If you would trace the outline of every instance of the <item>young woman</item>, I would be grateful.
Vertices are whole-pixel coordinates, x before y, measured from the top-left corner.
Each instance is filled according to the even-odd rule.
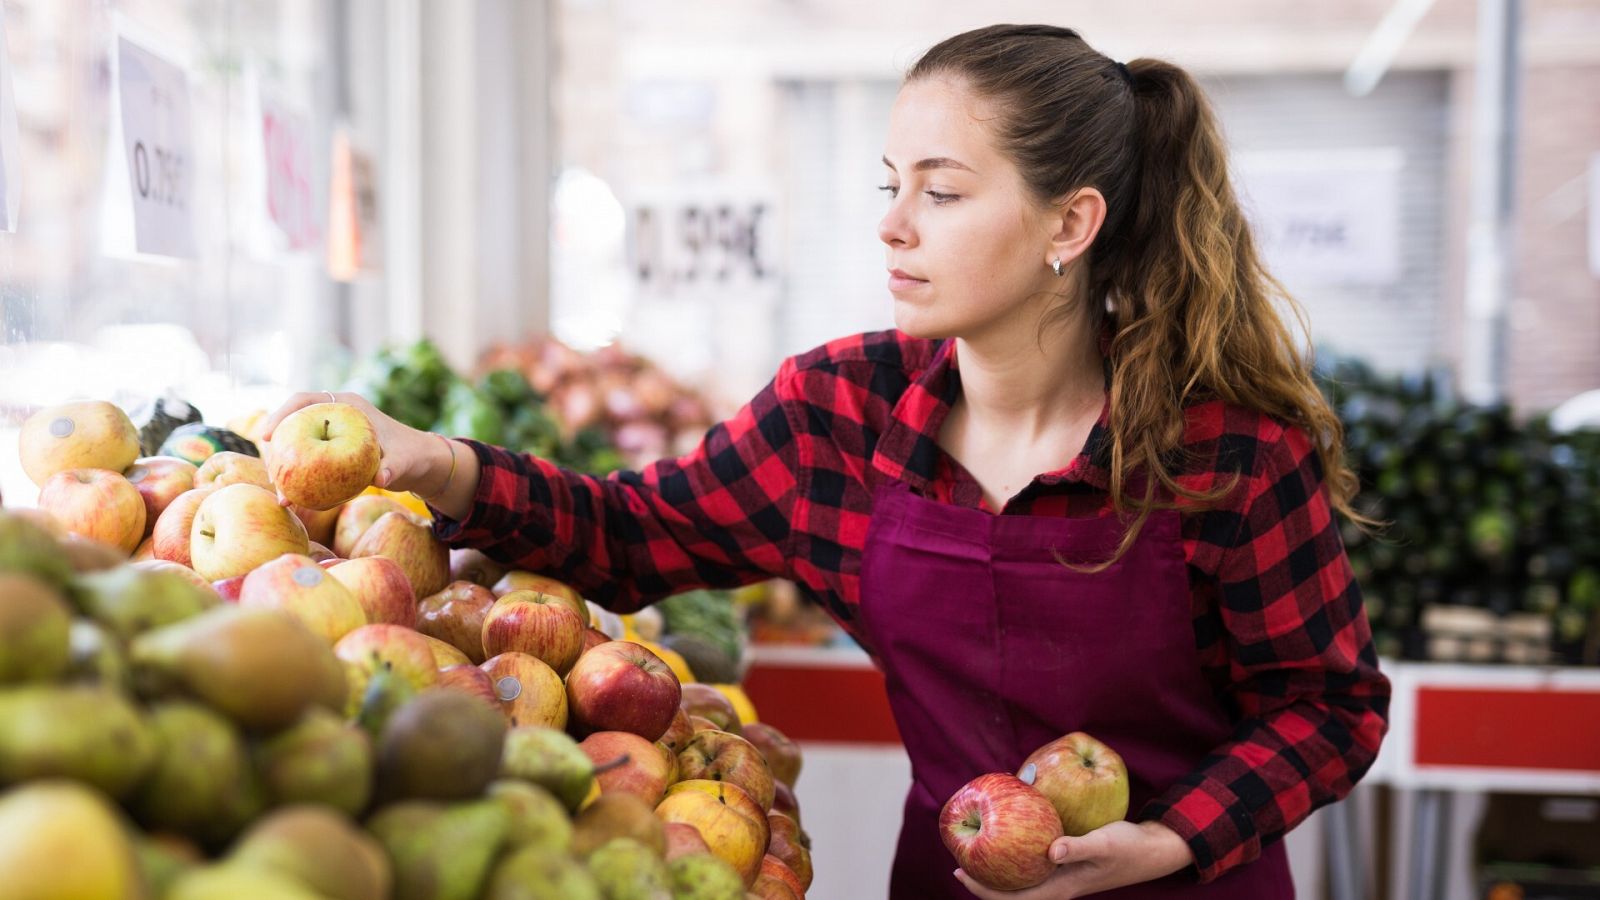
[[[442,539],[569,582],[600,604],[626,611],[681,590],[789,577],[874,653],[914,769],[890,891],[893,898],[998,897],[957,871],[937,832],[938,810],[957,788],[982,772],[1013,771],[1030,751],[1068,732],[1086,730],[1122,753],[1132,776],[1130,819],[1052,845],[1053,877],[1015,896],[1264,900],[1294,896],[1280,838],[1316,808],[1343,797],[1373,762],[1386,727],[1388,683],[1378,670],[1360,594],[1340,542],[1336,514],[1349,516],[1357,480],[1342,461],[1342,433],[1274,303],[1289,300],[1263,267],[1229,181],[1223,143],[1202,91],[1183,69],[1148,58],[1117,64],[1062,27],[1000,25],[959,35],[934,47],[911,69],[892,111],[884,155],[887,209],[880,225],[897,330],[845,338],[784,362],[770,385],[687,456],[599,480],[492,446],[409,430],[349,394],[375,421],[386,453],[379,484],[425,495]],[[300,394],[278,411],[272,422],[327,395]]]

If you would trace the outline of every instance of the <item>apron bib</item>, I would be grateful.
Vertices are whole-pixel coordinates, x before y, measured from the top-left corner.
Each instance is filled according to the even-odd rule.
[[[972,896],[951,874],[957,865],[938,834],[938,812],[953,793],[980,773],[1016,771],[1030,752],[1072,731],[1086,731],[1121,754],[1130,773],[1130,815],[1195,769],[1214,748],[1227,741],[1235,725],[1215,698],[1197,661],[1187,572],[1177,511],[1152,512],[1133,547],[1117,564],[1095,575],[1078,573],[1060,563],[1092,564],[1113,555],[1122,533],[1115,517],[1069,518],[1000,515],[926,500],[900,482],[878,486],[861,567],[860,620],[885,675],[889,700],[914,772],[891,879],[891,900],[931,900]],[[1281,840],[1266,848],[1259,859],[1202,886],[1185,870],[1163,879],[1096,894],[1109,900],[1291,900],[1295,896]]]

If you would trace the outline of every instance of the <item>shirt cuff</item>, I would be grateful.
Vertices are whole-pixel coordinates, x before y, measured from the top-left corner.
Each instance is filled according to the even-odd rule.
[[[1141,820],[1156,820],[1170,828],[1186,841],[1195,859],[1194,868],[1200,883],[1210,882],[1225,873],[1257,858],[1261,849],[1254,821],[1247,806],[1225,783],[1206,777],[1197,784],[1181,783],[1173,786],[1165,795],[1150,802],[1141,813]]]

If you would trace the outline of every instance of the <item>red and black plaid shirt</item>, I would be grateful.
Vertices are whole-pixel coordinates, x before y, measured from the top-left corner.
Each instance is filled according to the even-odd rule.
[[[483,472],[472,511],[461,521],[438,520],[436,533],[448,543],[479,547],[493,557],[560,578],[604,606],[623,612],[695,586],[730,587],[776,577],[790,578],[857,637],[858,573],[876,483],[898,478],[936,501],[982,508],[982,488],[937,442],[940,424],[960,391],[952,344],[884,332],[846,338],[785,362],[773,382],[732,418],[714,427],[694,453],[602,479],[569,471],[542,460],[474,443]],[[1189,408],[1183,484],[1202,491],[1242,475],[1223,503],[1182,514],[1197,653],[1216,694],[1239,722],[1233,740],[1215,750],[1198,769],[1140,812],[1144,819],[1159,819],[1188,840],[1204,881],[1250,860],[1318,807],[1343,797],[1372,763],[1385,730],[1390,685],[1379,669],[1358,587],[1352,577],[1314,449],[1305,433],[1256,412],[1212,401]],[[1001,515],[1110,516],[1107,430],[1104,412],[1080,456],[1064,469],[1040,475],[1007,503]]]

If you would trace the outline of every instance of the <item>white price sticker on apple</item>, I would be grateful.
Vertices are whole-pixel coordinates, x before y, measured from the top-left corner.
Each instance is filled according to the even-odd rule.
[[[195,156],[187,78],[181,69],[123,37],[118,38],[118,81],[122,128],[134,215],[135,245],[138,252],[170,256],[191,257],[197,255],[192,213]]]

